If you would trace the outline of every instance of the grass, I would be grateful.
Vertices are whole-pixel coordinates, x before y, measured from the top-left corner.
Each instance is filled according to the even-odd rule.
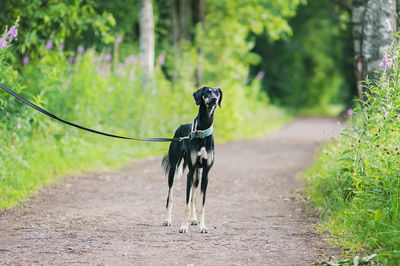
[[[168,148],[168,143],[145,143],[114,139],[93,135],[74,129],[70,129],[65,126],[66,136],[60,141],[55,136],[35,137],[23,140],[5,152],[11,155],[9,160],[5,160],[1,169],[2,177],[0,181],[0,210],[18,205],[24,200],[36,194],[42,186],[56,183],[66,175],[79,174],[95,170],[117,169],[136,159],[152,155],[160,155],[166,153]],[[276,116],[263,125],[258,125],[259,131],[235,133],[235,139],[260,137],[277,129],[289,120],[289,116],[275,108],[275,116],[279,113],[283,117]],[[227,137],[216,128],[216,137],[218,143],[233,139]]]
[[[45,51],[38,61],[32,61],[18,72],[10,65],[1,60],[7,50],[2,49],[0,53],[0,71],[5,74],[0,78],[0,82],[20,93],[40,106],[66,120],[98,130],[120,135],[136,137],[171,137],[179,124],[191,122],[198,112],[192,94],[196,89],[189,75],[183,75],[173,82],[166,79],[161,70],[160,65],[156,67],[154,82],[145,90],[141,84],[141,66],[132,60],[126,60],[114,66],[104,60],[104,56],[92,50],[74,56],[74,64],[70,63],[66,55],[59,51]],[[0,192],[0,209],[10,208],[19,204],[39,191],[42,186],[58,182],[63,176],[95,170],[120,167],[136,158],[165,153],[168,147],[166,143],[147,143],[118,140],[95,135],[65,126],[44,116],[19,102],[10,96],[2,93],[0,97],[0,110],[4,115],[0,116]],[[259,79],[248,85],[242,83],[243,78],[236,77],[222,81],[210,81],[210,83],[220,84],[224,94],[222,108],[216,111],[215,129],[216,141],[221,142],[244,138],[253,138],[262,136],[284,124],[291,118],[283,109],[268,104],[268,98],[260,89]],[[184,71],[191,71],[183,57],[181,65]]]
[[[400,162],[400,148],[398,144],[400,137],[400,73],[398,56],[400,49],[396,48],[393,52],[389,51],[385,57],[391,59],[384,62],[384,69],[380,72],[380,79],[373,82],[367,80],[364,85],[369,92],[350,118],[346,129],[342,131],[341,136],[322,150],[315,163],[303,176],[308,185],[308,190],[313,206],[319,210],[322,220],[319,229],[323,231],[329,231],[332,237],[332,243],[343,248],[346,256],[353,256],[357,254],[379,254],[374,259],[380,264],[398,265],[400,261]]]
[[[306,107],[302,108],[296,112],[297,115],[304,116],[323,116],[336,117],[340,115],[344,111],[345,107],[343,104],[331,104],[329,105],[324,106]]]

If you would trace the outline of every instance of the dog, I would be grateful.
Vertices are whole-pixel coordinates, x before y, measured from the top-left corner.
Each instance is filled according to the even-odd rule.
[[[174,135],[174,140],[171,141],[168,152],[164,157],[162,161],[162,165],[168,178],[168,185],[169,187],[166,206],[166,219],[163,224],[165,226],[170,226],[172,221],[171,217],[174,179],[182,175],[186,167],[188,168],[186,191],[186,205],[184,213],[184,220],[179,230],[180,233],[187,233],[189,224],[194,225],[200,224],[200,233],[209,233],[204,221],[206,192],[208,183],[208,174],[214,163],[214,142],[213,125],[215,110],[217,105],[221,108],[223,94],[220,88],[207,87],[203,87],[193,93],[194,100],[199,107],[198,114],[192,124],[184,124],[179,126]],[[201,194],[202,198],[201,207],[199,213],[199,221],[197,220],[195,206],[195,193],[200,181],[200,170],[202,170],[201,177]]]

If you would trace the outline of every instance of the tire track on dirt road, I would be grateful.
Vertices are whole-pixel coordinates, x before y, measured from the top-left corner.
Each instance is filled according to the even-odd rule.
[[[263,139],[232,142],[216,145],[216,162],[210,173],[206,209],[206,223],[209,228],[209,234],[199,234],[199,227],[191,226],[188,234],[179,234],[178,229],[183,218],[185,178],[176,181],[173,211],[173,224],[170,228],[162,226],[167,190],[167,181],[160,167],[161,157],[156,157],[139,160],[121,171],[93,173],[64,179],[60,184],[44,188],[35,199],[28,201],[28,208],[19,207],[0,213],[0,264],[86,264],[185,265],[229,265],[233,264],[268,265],[308,265],[338,253],[335,249],[329,248],[321,238],[310,229],[315,219],[304,211],[304,204],[297,201],[301,196],[299,192],[300,183],[295,177],[311,164],[320,146],[339,130],[337,119],[327,118],[297,118],[280,130]]]

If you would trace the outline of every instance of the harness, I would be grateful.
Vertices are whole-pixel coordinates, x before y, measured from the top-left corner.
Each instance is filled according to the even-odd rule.
[[[191,133],[190,131],[190,135],[189,133],[190,139],[197,138],[203,139],[213,134],[213,125],[211,125],[208,129],[202,130],[197,130],[197,116],[192,124]]]
[[[213,125],[211,125],[208,129],[202,130],[197,130],[197,117],[196,117],[191,125],[191,130],[188,136],[180,138],[180,141],[187,139],[191,140],[195,138],[202,139],[203,139],[213,134]]]

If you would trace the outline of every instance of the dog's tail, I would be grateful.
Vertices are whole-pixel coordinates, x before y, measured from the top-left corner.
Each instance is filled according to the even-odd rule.
[[[165,175],[168,175],[169,172],[171,167],[168,154],[165,154],[163,157],[161,165],[163,169],[164,169]]]

